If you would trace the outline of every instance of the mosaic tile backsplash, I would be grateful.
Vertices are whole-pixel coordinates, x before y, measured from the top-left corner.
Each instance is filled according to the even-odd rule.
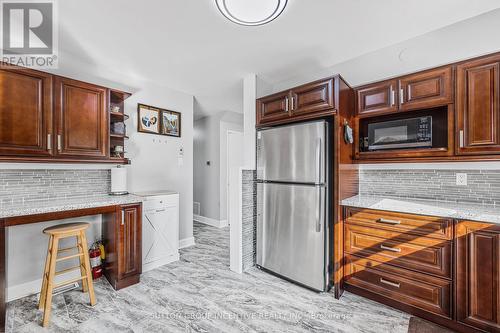
[[[257,214],[256,181],[255,183],[256,173],[254,170],[244,170],[242,176],[242,204],[242,257],[243,271],[255,266],[256,260],[256,218]]]
[[[110,170],[51,170],[47,169],[31,170],[10,170],[0,170],[0,204],[36,201],[41,200],[64,199],[87,196],[97,196],[109,194],[111,181],[110,174]]]
[[[470,203],[479,203],[487,205],[500,205],[500,170],[404,170],[361,170],[360,175],[360,194],[364,195],[385,196],[390,197],[423,199]],[[456,173],[467,173],[467,186],[456,186]]]

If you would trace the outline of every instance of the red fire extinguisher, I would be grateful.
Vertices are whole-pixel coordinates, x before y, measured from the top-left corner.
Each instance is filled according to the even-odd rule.
[[[101,251],[97,243],[94,243],[90,249],[89,250],[90,263],[92,268],[92,276],[94,280],[99,279],[102,275],[102,274]]]

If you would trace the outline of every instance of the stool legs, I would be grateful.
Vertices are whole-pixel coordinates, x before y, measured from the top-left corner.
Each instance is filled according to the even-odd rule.
[[[53,240],[50,252],[50,260],[48,276],[47,281],[44,311],[42,326],[47,327],[49,323],[51,311],[51,307],[53,288],[53,284],[55,273],[58,249],[59,237],[56,235],[52,236]]]
[[[77,245],[79,253],[83,254],[84,256],[79,257],[79,261],[80,267],[81,276],[88,276],[86,275],[85,256],[85,251],[84,249],[82,240],[81,235],[77,235],[79,236],[76,236],[77,240]],[[82,292],[88,292],[88,279],[84,279],[80,282],[82,282]]]
[[[59,235],[60,234],[51,235],[49,241],[48,252],[46,260],[40,297],[39,304],[39,309],[44,310],[42,326],[47,327],[50,321],[52,297],[54,288],[76,281],[81,280],[82,284],[82,290],[89,293],[90,305],[92,306],[96,304],[91,271],[90,261],[86,237],[84,229],[65,234]],[[59,238],[66,238],[68,237],[77,237],[77,244],[78,254],[65,257],[58,258],[58,253],[66,251],[69,249],[58,250]],[[61,274],[72,270],[79,270],[81,275],[79,279],[70,280],[56,285],[54,283],[54,278],[56,274]],[[72,259],[79,257],[79,266],[58,272],[56,272],[56,265],[57,261]]]
[[[49,267],[51,259],[51,250],[53,243],[53,236],[50,236],[49,241],[48,248],[45,265],[43,276],[39,302],[39,308],[40,310],[44,310],[45,306],[46,293],[48,280],[47,277],[49,271]]]
[[[85,282],[83,281],[81,282],[87,284],[90,301],[90,306],[94,306],[96,303],[93,285],[90,262],[89,254],[85,232],[86,231],[81,231],[80,234],[80,240],[84,254],[83,258],[85,267],[86,277]]]

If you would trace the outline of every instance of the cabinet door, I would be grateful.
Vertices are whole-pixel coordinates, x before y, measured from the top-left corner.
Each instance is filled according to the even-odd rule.
[[[290,92],[288,91],[262,98],[257,101],[257,121],[256,119],[257,125],[280,120],[286,119],[290,117]]]
[[[143,264],[150,263],[178,253],[178,244],[179,240],[178,225],[178,206],[171,206],[155,209],[147,210],[144,215],[145,219],[143,227],[143,258]]]
[[[335,109],[334,98],[334,80],[330,79],[321,81],[312,83],[293,89],[291,93],[291,103],[290,107],[292,112],[292,116],[297,116],[329,110]]]
[[[359,116],[369,116],[375,114],[381,114],[390,113],[398,111],[398,94],[396,94],[397,84],[396,80],[392,80],[373,84],[362,87],[356,90],[357,98],[357,111]]]
[[[118,271],[119,278],[124,278],[132,275],[136,275],[142,273],[142,223],[141,218],[142,210],[140,205],[122,206],[122,217],[118,232],[119,236],[118,253]]]
[[[0,69],[0,155],[50,156],[52,151],[52,75],[31,70],[15,68],[10,69]]]
[[[464,323],[489,332],[500,332],[500,225],[464,221],[460,221],[457,226],[457,246],[456,265],[457,273],[456,277],[457,289],[457,320]]]
[[[451,66],[442,68],[406,76],[399,80],[400,96],[400,110],[405,111],[415,109],[422,109],[435,107],[453,103],[453,70]]]
[[[107,157],[109,153],[109,125],[108,114],[106,108],[106,89],[101,87],[69,79],[57,77],[55,83],[55,109],[57,129],[57,154],[61,156],[70,157],[79,157],[102,158]]]
[[[500,90],[499,86],[500,82],[499,76],[500,70],[500,55],[472,61],[462,64],[457,67],[457,100],[456,104],[457,112],[457,141],[458,145],[457,150],[458,154],[500,154],[500,109],[499,102]]]

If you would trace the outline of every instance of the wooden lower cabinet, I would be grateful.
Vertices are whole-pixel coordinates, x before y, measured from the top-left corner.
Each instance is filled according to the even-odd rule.
[[[414,272],[409,270],[401,269],[391,265],[380,263],[370,259],[347,255],[345,259],[346,261],[346,285],[368,290],[381,297],[396,300],[401,303],[421,309],[450,319],[452,315],[451,296],[452,298],[452,283],[450,280],[435,278],[429,275]]]
[[[116,290],[138,283],[142,272],[142,204],[133,204],[129,205],[118,206],[116,214],[103,218],[102,235],[106,252],[106,259],[104,267],[104,274],[108,280]]]
[[[346,224],[345,229],[345,248],[346,252],[373,259],[381,263],[387,263],[402,268],[408,268],[421,273],[428,274],[450,279],[452,278],[452,262],[453,242],[427,238],[355,225]]]
[[[459,221],[456,228],[457,238],[457,254],[456,277],[457,293],[456,297],[457,321],[481,329],[487,332],[500,332],[500,225],[466,221]]]
[[[359,208],[344,207],[344,289],[426,319],[459,332],[500,332],[500,224],[465,221],[457,221],[435,217],[399,213]]]

